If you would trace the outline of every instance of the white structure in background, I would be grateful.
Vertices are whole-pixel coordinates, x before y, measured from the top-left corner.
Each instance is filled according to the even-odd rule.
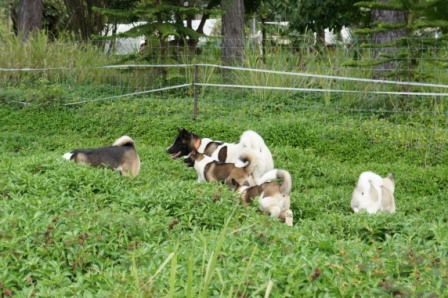
[[[343,26],[340,32],[341,37],[342,41],[338,41],[338,36],[334,33],[334,29],[326,28],[324,30],[324,39],[325,45],[330,46],[341,44],[347,47],[352,41],[352,37],[351,32],[349,28],[345,26]],[[253,18],[252,22],[250,39],[253,43],[257,45],[261,53],[261,48],[262,38],[261,31],[256,31],[256,27],[255,18]],[[263,24],[278,26],[288,26],[289,22],[284,21],[282,22],[266,22]],[[289,39],[278,39],[278,36],[275,35],[270,37],[274,40],[278,40],[279,44],[289,44]],[[317,46],[318,33],[314,31],[313,46]]]
[[[114,54],[125,54],[134,53],[138,52],[140,47],[143,42],[144,44],[145,37],[143,36],[133,38],[117,38],[115,46]],[[128,24],[119,24],[117,28],[117,33],[122,33],[126,32],[135,27],[145,23],[139,22]],[[213,28],[218,20],[216,19],[208,19],[205,23],[203,30],[205,35],[210,36]],[[200,20],[192,20],[192,27],[195,31],[200,24]],[[110,50],[111,42],[110,40],[106,45],[105,50],[107,52]],[[200,38],[200,41],[205,41],[205,38]],[[111,36],[112,34],[108,32],[108,36]],[[168,38],[168,40],[172,40],[175,38]],[[184,25],[186,26],[186,21],[184,21]]]
[[[342,41],[338,41],[337,36],[334,32],[334,30],[333,29],[325,28],[324,33],[325,45],[329,46],[333,46],[338,44],[342,44],[345,48],[346,47],[352,42],[352,37],[350,29],[347,27],[343,26],[340,32],[341,37]]]
[[[260,53],[261,55],[262,53],[262,34],[261,30],[259,30],[254,34],[253,32],[250,37],[251,42],[255,45]]]
[[[116,38],[115,41],[114,54],[127,54],[135,52],[138,52],[143,37],[132,38],[128,37],[126,38]],[[124,33],[137,26],[143,24],[142,22],[137,22],[129,24],[118,24],[117,31],[116,33]],[[112,45],[112,41],[108,41],[105,47],[105,52],[109,52]],[[112,36],[112,32],[108,32],[108,36]]]
[[[341,34],[342,40],[342,44],[345,46],[347,46],[351,44],[353,39],[352,38],[351,32],[350,29],[344,26],[343,26],[340,32]]]
[[[332,46],[336,45],[337,38],[335,34],[333,29],[325,28],[324,31],[324,37],[325,45],[328,46]]]
[[[427,37],[432,37],[436,39],[438,39],[442,37],[442,32],[441,32],[439,27],[426,27],[428,28],[418,29],[414,32],[415,36],[420,37],[426,36]]]

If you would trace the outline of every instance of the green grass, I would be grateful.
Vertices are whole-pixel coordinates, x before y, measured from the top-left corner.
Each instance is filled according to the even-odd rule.
[[[199,90],[199,113],[196,121],[192,120],[192,91],[187,89],[72,106],[62,104],[191,82],[193,69],[148,69],[104,70],[91,67],[124,62],[104,55],[96,48],[61,40],[50,43],[45,36],[37,36],[29,48],[13,37],[4,38],[0,53],[0,67],[67,68],[30,74],[25,72],[1,72],[0,77],[0,295],[59,297],[72,296],[101,297],[268,297],[347,296],[366,297],[405,296],[434,297],[447,295],[448,216],[446,212],[448,179],[447,120],[445,99],[349,94],[238,90],[207,87]],[[257,205],[243,207],[237,195],[218,183],[197,183],[195,171],[172,159],[164,152],[173,140],[178,127],[185,127],[202,136],[227,141],[237,141],[243,130],[254,129],[262,135],[273,154],[276,167],[287,169],[293,176],[292,206],[295,224],[291,228],[257,211]],[[115,172],[78,165],[62,159],[62,154],[75,148],[106,146],[125,133],[135,139],[142,162],[141,174],[135,179],[122,178]],[[328,74],[356,77],[369,77],[369,71],[340,67],[353,53],[339,49],[321,55],[273,49],[264,61],[249,53],[245,67]],[[393,214],[354,214],[349,207],[352,192],[361,171],[371,170],[383,175],[393,171],[396,181],[397,212]],[[328,88],[367,91],[381,88],[374,85],[232,71],[223,74],[216,69],[203,67],[198,74],[201,82],[293,87]],[[169,62],[204,62],[203,57],[192,57],[186,53]],[[446,71],[434,69],[433,83],[445,82]],[[220,52],[203,50],[208,63],[215,64]],[[389,84],[381,90],[396,90]],[[437,91],[417,87],[415,91]]]
[[[199,120],[192,121],[188,102],[155,98],[135,101],[100,102],[70,108],[22,106],[2,104],[0,108],[0,290],[21,297],[32,295],[50,297],[76,296],[99,297],[256,297],[353,296],[362,297],[409,296],[447,296],[448,255],[447,200],[448,175],[446,120],[415,119],[411,122],[391,117],[308,109],[301,110],[273,109],[261,103],[260,118],[252,107],[235,108],[235,115],[223,108],[221,117],[213,108],[217,103],[203,99]],[[172,161],[164,149],[173,141],[177,127],[184,127],[204,136],[234,142],[245,129],[255,129],[263,136],[273,154],[276,167],[289,170],[293,178],[292,206],[295,226],[289,227],[257,211],[257,206],[242,207],[237,195],[218,183],[197,183],[194,170],[183,165],[182,161]],[[122,177],[115,172],[78,165],[62,159],[62,154],[75,148],[109,145],[123,133],[135,138],[142,163],[141,173],[134,180]],[[389,170],[395,174],[397,210],[396,214],[354,214],[349,207],[351,194],[361,171],[372,170],[384,176]]]

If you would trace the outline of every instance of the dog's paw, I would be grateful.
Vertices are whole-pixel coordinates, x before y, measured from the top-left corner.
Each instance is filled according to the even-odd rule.
[[[287,226],[293,226],[293,212],[290,210],[289,210],[285,212],[285,222]]]

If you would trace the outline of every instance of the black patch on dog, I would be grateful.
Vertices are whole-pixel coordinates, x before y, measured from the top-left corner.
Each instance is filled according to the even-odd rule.
[[[210,141],[212,142],[208,143],[204,150],[204,154],[211,156],[214,151],[221,145],[223,144],[222,142]]]
[[[86,157],[86,162],[92,166],[97,167],[106,167],[112,169],[117,168],[123,161],[124,155],[126,151],[130,150],[134,150],[134,146],[108,146],[110,147],[105,147],[93,149],[77,149],[72,151],[71,160],[79,161],[79,159],[83,159],[82,155]]]
[[[194,167],[194,160],[191,159],[191,157],[187,157],[184,159],[184,163],[185,163],[187,167]]]
[[[218,160],[222,162],[225,162],[227,157],[227,146],[225,146],[221,148],[218,153]]]

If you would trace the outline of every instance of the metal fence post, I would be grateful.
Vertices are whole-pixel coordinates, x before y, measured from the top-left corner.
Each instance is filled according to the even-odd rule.
[[[197,86],[198,80],[198,65],[195,64],[194,67],[194,78],[193,87],[194,97],[193,116],[193,120],[195,120],[197,119],[198,111],[198,84]]]

